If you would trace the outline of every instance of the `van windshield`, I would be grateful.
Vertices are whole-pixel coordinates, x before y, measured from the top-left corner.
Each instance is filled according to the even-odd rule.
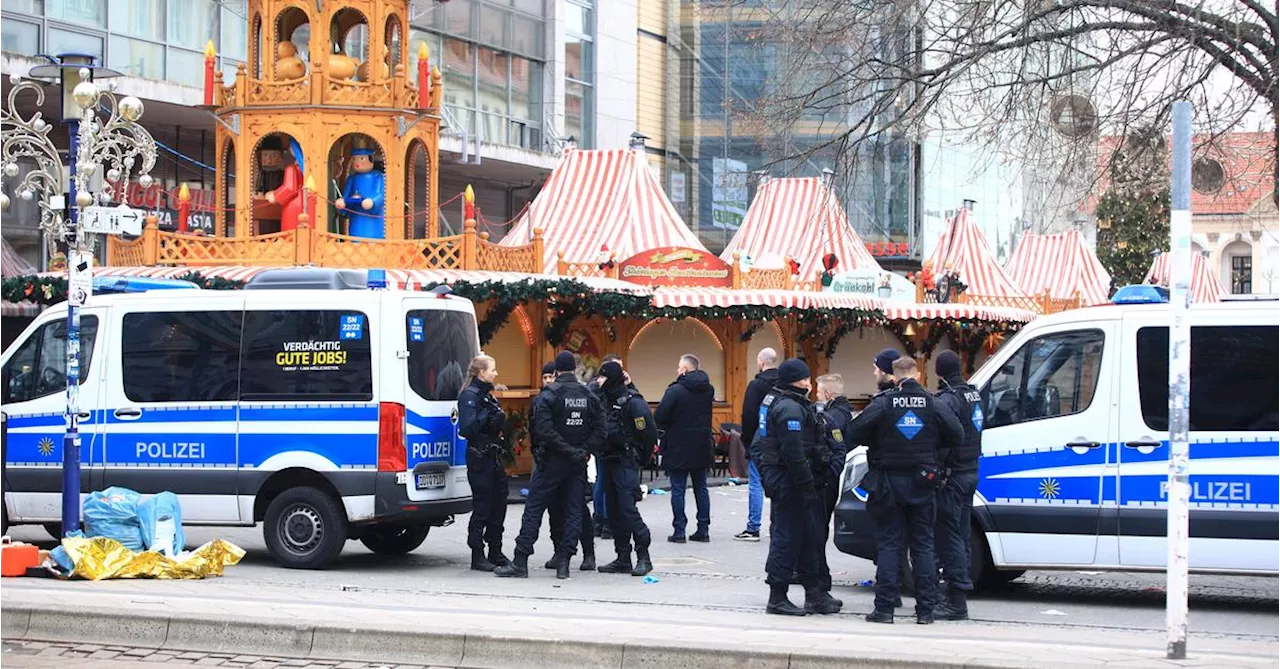
[[[408,380],[413,391],[424,399],[434,401],[455,401],[463,388],[467,366],[479,352],[474,315],[464,312],[440,310],[412,310],[407,313],[405,327],[408,352]]]

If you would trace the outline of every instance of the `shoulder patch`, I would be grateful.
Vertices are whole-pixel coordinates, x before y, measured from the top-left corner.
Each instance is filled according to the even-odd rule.
[[[642,431],[646,429],[647,423],[646,419],[643,417],[637,417],[633,419],[633,421],[636,429]]]
[[[797,432],[801,431],[801,421],[797,420],[788,420],[786,426],[788,431]]]
[[[776,396],[772,393],[766,395],[762,402],[762,406],[767,406],[771,405],[774,400]]]
[[[843,442],[844,440],[841,429],[837,428],[831,430],[831,435],[836,441]]]

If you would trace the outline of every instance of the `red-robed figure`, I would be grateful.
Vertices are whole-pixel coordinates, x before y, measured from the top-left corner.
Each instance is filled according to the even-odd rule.
[[[302,156],[300,146],[295,140],[291,142],[290,151],[283,155],[284,171],[282,186],[266,194],[267,201],[281,205],[280,232],[296,229],[298,222],[298,217],[303,211],[303,184]]]

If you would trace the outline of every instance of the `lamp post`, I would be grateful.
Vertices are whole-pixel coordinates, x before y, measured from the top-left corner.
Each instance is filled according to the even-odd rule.
[[[37,110],[28,118],[18,113],[17,98],[24,91],[34,92],[36,108],[44,104],[44,89],[37,83],[14,75],[6,106],[0,110],[0,162],[5,178],[17,178],[21,170],[19,160],[36,162],[17,185],[17,195],[24,200],[37,200],[40,212],[40,226],[51,249],[60,241],[67,246],[68,307],[66,341],[66,430],[63,441],[62,524],[64,535],[80,528],[80,449],[79,422],[83,416],[79,404],[80,338],[80,311],[91,290],[91,239],[79,231],[83,211],[95,203],[92,180],[101,176],[114,186],[124,180],[137,168],[140,186],[149,187],[157,153],[153,138],[137,122],[143,112],[143,103],[133,95],[119,99],[93,82],[94,74],[105,78],[119,74],[94,65],[95,57],[78,54],[61,54],[54,65],[32,67],[29,77],[58,79],[62,95],[62,120],[71,126],[68,156],[70,182],[65,184],[59,152],[48,135],[52,127]],[[107,102],[108,119],[98,119],[98,104]],[[7,207],[10,198],[0,192],[0,207]],[[71,202],[63,204],[63,192],[70,192]]]

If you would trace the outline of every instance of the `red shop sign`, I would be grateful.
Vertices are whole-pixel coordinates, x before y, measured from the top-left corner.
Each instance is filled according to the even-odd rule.
[[[642,252],[619,263],[619,276],[622,280],[644,285],[657,286],[732,287],[732,267],[718,257],[703,250],[681,247],[663,247]]]

